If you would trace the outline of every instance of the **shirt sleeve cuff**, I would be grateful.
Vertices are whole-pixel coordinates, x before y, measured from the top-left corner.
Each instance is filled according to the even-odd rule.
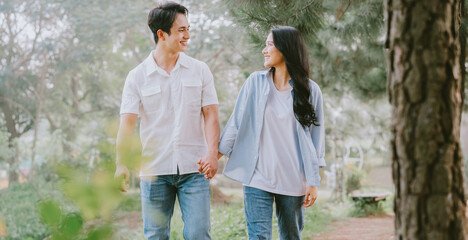
[[[231,154],[232,149],[227,146],[227,145],[223,143],[225,142],[219,142],[219,144],[218,151],[229,158]]]
[[[210,105],[218,105],[219,104],[217,100],[213,100],[215,101],[205,101],[202,103],[202,107],[204,107]]]
[[[320,187],[320,177],[313,179],[307,179],[307,185],[309,186],[313,186]]]
[[[321,156],[321,159],[320,157],[318,161],[319,165],[319,168],[322,168],[327,166],[325,161],[323,156],[322,158]]]

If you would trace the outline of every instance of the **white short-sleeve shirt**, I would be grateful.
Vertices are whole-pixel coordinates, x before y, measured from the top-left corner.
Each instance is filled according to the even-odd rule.
[[[173,70],[169,74],[157,65],[151,53],[142,63],[129,72],[123,90],[120,114],[131,113],[140,115],[140,137],[143,149],[142,154],[148,160],[143,163],[140,172],[140,176],[150,176],[176,174],[179,167],[179,174],[198,172],[197,160],[205,155],[207,151],[207,145],[204,133],[204,122],[201,107],[218,103],[213,77],[207,65],[202,62],[181,53]]]

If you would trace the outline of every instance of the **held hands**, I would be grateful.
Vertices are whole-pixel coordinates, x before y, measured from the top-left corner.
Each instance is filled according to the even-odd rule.
[[[197,163],[199,166],[198,170],[199,172],[204,174],[205,176],[205,178],[210,179],[214,177],[217,172],[218,168],[218,161],[219,157],[218,157],[214,154],[207,154],[206,156],[197,161]]]
[[[120,190],[123,192],[127,192],[127,188],[129,187],[129,178],[130,174],[128,168],[125,166],[121,165],[117,165],[116,170],[114,176],[115,179],[120,179],[121,181]]]
[[[315,186],[307,186],[305,197],[305,199],[303,205],[306,208],[312,206],[317,198],[318,194],[318,188]]]

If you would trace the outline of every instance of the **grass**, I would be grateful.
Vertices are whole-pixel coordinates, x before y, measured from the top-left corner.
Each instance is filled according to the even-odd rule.
[[[239,195],[243,191],[236,189],[231,189],[225,192],[230,192],[233,199],[231,203],[224,205],[212,205],[211,210],[211,235],[214,240],[234,239],[239,240],[248,239],[243,206],[242,199]],[[328,204],[326,200],[322,200],[317,202],[313,207],[306,209],[304,218],[305,220],[305,225],[302,234],[303,239],[308,239],[312,238],[314,234],[326,231],[328,226],[338,217],[344,216],[341,211],[343,210],[338,206],[327,206]],[[181,217],[180,209],[176,206],[171,225],[171,239],[174,240],[183,239],[182,234],[183,224]],[[272,239],[279,239],[277,219],[274,214],[275,210],[273,210]]]
[[[40,199],[30,184],[24,183],[22,184],[14,184],[0,194],[0,221],[6,223],[7,235],[0,238],[9,240],[18,239],[45,239],[51,234],[51,229],[41,222],[37,209]],[[214,240],[234,239],[239,240],[248,239],[247,234],[241,189],[223,189],[222,192],[228,192],[232,198],[231,204],[211,205],[211,235]],[[113,239],[132,240],[144,239],[141,215],[141,206],[139,193],[136,191],[126,194],[113,214],[112,226],[114,235]],[[302,234],[304,239],[311,239],[315,233],[326,231],[328,226],[337,218],[342,218],[342,206],[329,203],[325,198],[319,200],[313,207],[305,210],[305,227]],[[64,213],[69,212],[74,212],[73,208],[53,186],[45,184],[41,186],[41,194],[46,195],[57,202]],[[180,209],[177,202],[171,224],[171,240],[183,239],[183,224]],[[273,239],[278,239],[278,228],[276,218],[273,214]],[[85,227],[97,225],[102,222],[97,219],[90,222],[85,223]]]

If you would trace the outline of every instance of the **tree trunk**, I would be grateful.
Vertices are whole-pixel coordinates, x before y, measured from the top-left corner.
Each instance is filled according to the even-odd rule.
[[[18,145],[16,142],[12,142],[10,146],[10,142],[9,144],[9,147],[13,149],[14,149],[14,156],[10,157],[8,160],[9,165],[8,176],[8,183],[9,185],[14,182],[18,182],[19,180],[19,172],[17,171],[20,171],[18,163],[19,156]]]
[[[459,63],[461,67],[461,75],[462,79],[461,90],[462,103],[460,106],[462,110],[461,111],[463,112],[464,101],[465,99],[466,69],[465,67],[466,53],[467,33],[466,31],[467,27],[465,27],[462,32],[461,30],[460,33],[459,37],[460,45],[460,52]],[[460,19],[464,19],[466,16],[465,1],[461,1],[460,9]],[[463,114],[460,114],[460,119],[462,115]]]
[[[392,170],[395,187],[394,204],[396,239],[448,239],[452,240],[465,239],[465,202],[463,185],[464,181],[463,164],[460,143],[460,120],[462,100],[462,72],[460,62],[460,43],[458,39],[460,20],[460,0],[450,1],[435,0],[415,1],[385,0],[387,37],[386,41],[389,100],[392,105],[391,145],[392,159]]]
[[[14,115],[13,111],[11,107],[1,91],[0,92],[0,109],[2,112],[5,119],[6,125],[7,130],[9,134],[8,139],[8,147],[14,151],[14,156],[8,157],[7,162],[9,166],[8,173],[9,185],[13,182],[18,182],[17,163],[17,157],[18,153],[17,149],[16,140],[19,136],[19,134],[17,131],[16,126],[13,115]]]
[[[38,130],[41,115],[42,113],[42,108],[44,100],[45,100],[44,95],[44,90],[46,82],[47,68],[48,70],[47,57],[45,53],[43,55],[44,62],[45,60],[44,65],[42,68],[40,81],[39,92],[37,95],[37,107],[36,114],[34,122],[34,133],[31,159],[30,170],[28,177],[29,180],[31,180],[34,174],[34,166],[36,154],[36,146],[38,137],[38,133],[39,129]]]

